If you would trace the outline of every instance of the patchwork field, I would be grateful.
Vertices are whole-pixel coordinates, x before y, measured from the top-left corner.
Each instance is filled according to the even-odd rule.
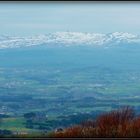
[[[132,106],[139,115],[140,105],[140,75],[139,54],[140,50],[138,47],[135,52],[131,53],[131,49],[115,47],[110,49],[83,47],[75,47],[47,48],[40,47],[38,48],[34,48],[6,49],[0,50],[0,116],[0,129],[10,130],[14,132],[35,133],[46,133],[61,127],[67,127],[73,124],[76,124],[90,118],[96,118],[99,114],[128,105]],[[26,113],[28,117],[24,117]]]

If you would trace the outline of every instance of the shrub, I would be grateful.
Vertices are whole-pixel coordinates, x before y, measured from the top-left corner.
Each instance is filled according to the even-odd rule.
[[[134,112],[132,108],[127,106],[121,109],[104,114],[100,116],[95,120],[89,120],[84,122],[80,125],[73,126],[69,128],[64,129],[62,132],[54,132],[52,135],[52,137],[91,137],[91,138],[94,137],[140,137],[140,117],[135,117]]]

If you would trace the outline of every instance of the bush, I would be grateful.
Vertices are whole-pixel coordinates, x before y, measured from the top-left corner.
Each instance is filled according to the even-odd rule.
[[[140,117],[135,117],[133,109],[129,107],[125,107],[116,111],[112,111],[108,113],[104,114],[100,116],[95,120],[89,120],[84,122],[80,125],[73,126],[69,128],[64,129],[62,132],[54,132],[52,135],[52,137],[91,137],[112,137],[140,137]]]

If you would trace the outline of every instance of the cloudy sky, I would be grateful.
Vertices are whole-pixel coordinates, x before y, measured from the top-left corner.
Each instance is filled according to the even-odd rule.
[[[121,3],[89,2],[75,2],[77,3],[71,2],[42,2],[38,3],[32,2],[28,3],[24,2],[18,3],[15,2],[11,3],[6,2],[4,3],[0,2],[0,34],[3,35],[29,36],[32,35],[44,34],[54,32],[63,31],[86,32],[104,33],[119,32],[128,32],[138,34],[140,34],[140,2],[135,3],[131,3],[127,2]]]

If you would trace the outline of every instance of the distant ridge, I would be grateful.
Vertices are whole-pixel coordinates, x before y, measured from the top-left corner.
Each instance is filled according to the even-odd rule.
[[[72,45],[81,45],[98,46],[103,46],[108,45],[110,46],[122,43],[129,43],[127,44],[133,43],[140,44],[140,35],[137,35],[125,32],[117,32],[106,34],[96,33],[92,33],[74,32],[58,32],[54,33],[50,33],[42,35],[27,37],[20,37],[4,36],[0,36],[0,49],[5,48],[13,48],[26,47],[35,46],[43,44],[57,44],[69,46]]]

